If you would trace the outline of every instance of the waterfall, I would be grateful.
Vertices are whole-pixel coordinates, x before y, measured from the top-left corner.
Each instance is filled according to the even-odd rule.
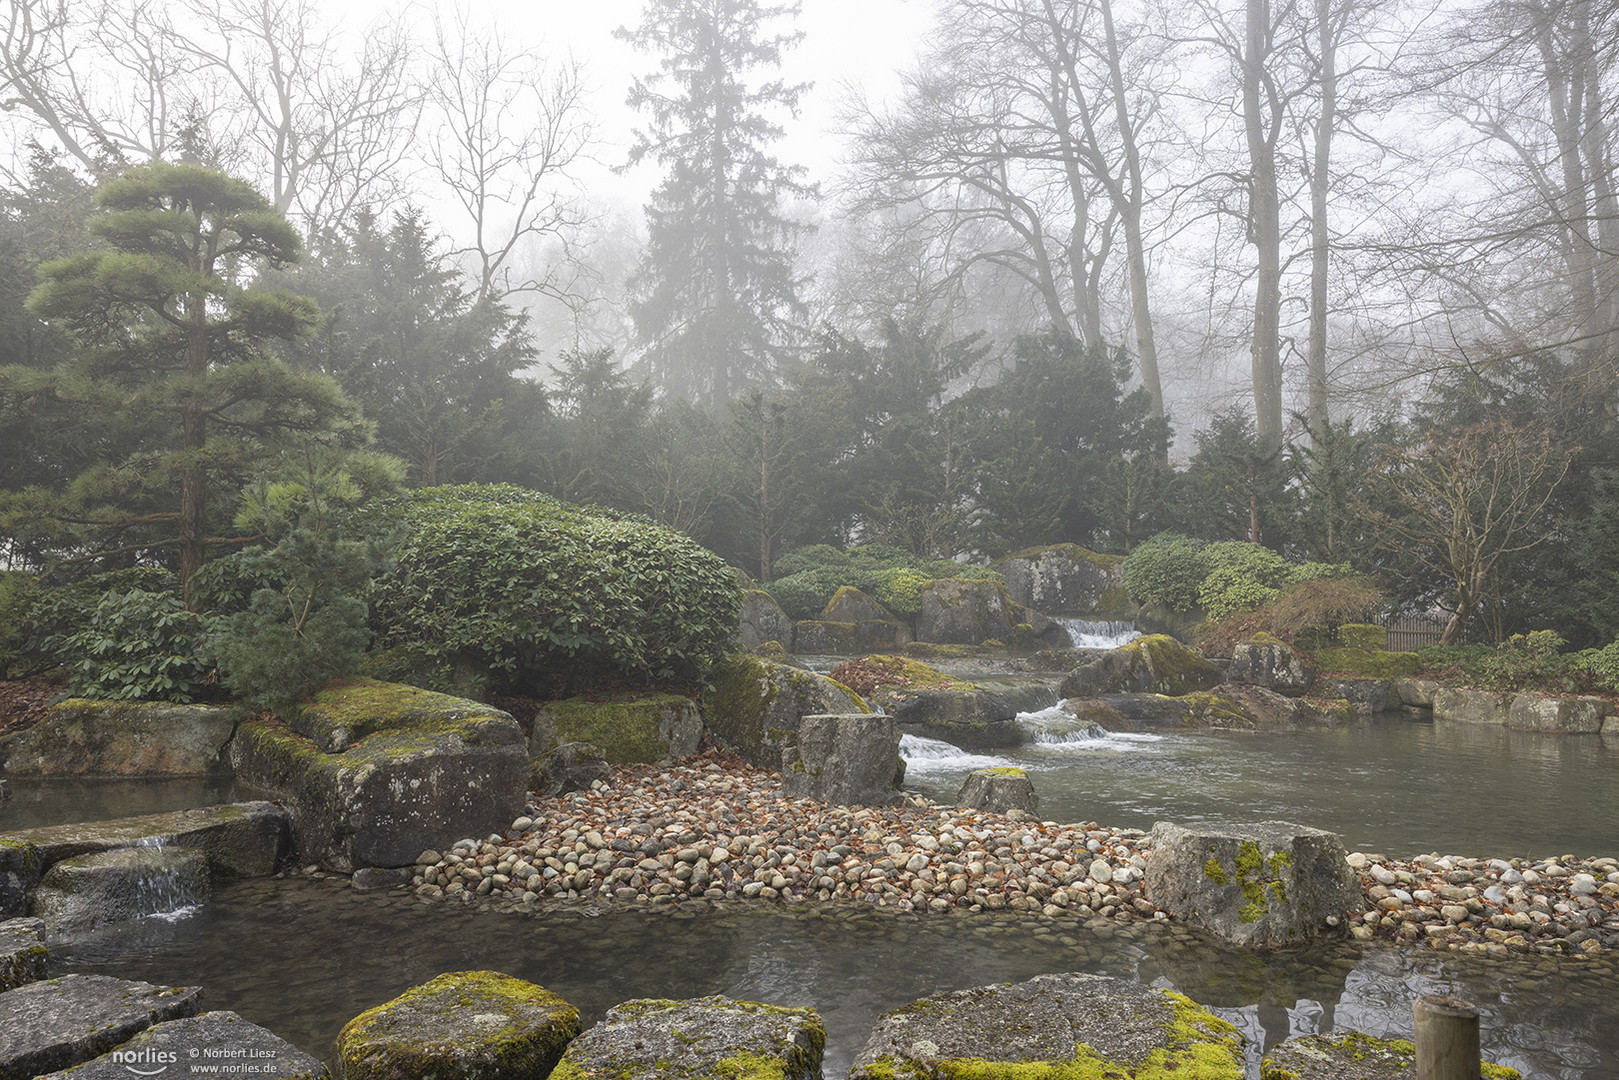
[[[1072,648],[1101,649],[1110,649],[1119,647],[1141,636],[1133,622],[1117,620],[1091,620],[1075,618],[1058,618],[1054,620],[1068,633]]]

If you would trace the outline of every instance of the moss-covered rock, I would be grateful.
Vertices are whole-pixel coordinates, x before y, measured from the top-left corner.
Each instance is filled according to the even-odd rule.
[[[956,805],[1001,814],[1013,809],[1033,814],[1038,812],[1039,799],[1027,774],[1023,769],[1012,767],[998,767],[973,770],[966,778],[957,794]]]
[[[1415,1046],[1410,1040],[1383,1039],[1352,1030],[1325,1035],[1308,1035],[1291,1038],[1266,1053],[1261,1064],[1261,1080],[1411,1080],[1415,1075]],[[1519,1080],[1521,1074],[1516,1068],[1482,1062],[1481,1080]]]
[[[1435,719],[1470,723],[1505,725],[1509,718],[1511,701],[1514,695],[1489,691],[1454,688],[1440,688],[1434,692],[1432,702],[1433,715]]]
[[[344,1080],[523,1080],[550,1075],[581,1028],[578,1010],[554,993],[531,983],[491,970],[444,974],[350,1020],[338,1035],[336,1051]]]
[[[748,588],[743,593],[740,627],[743,648],[755,649],[766,643],[776,643],[785,650],[791,650],[794,645],[793,621],[769,593],[755,588]]]
[[[1217,665],[1168,635],[1152,634],[1143,636],[1121,647],[1088,657],[1065,678],[1060,691],[1064,698],[1083,698],[1122,693],[1152,693],[1174,696],[1213,688],[1221,683],[1223,676]]]
[[[801,718],[796,744],[784,749],[782,764],[782,795],[844,805],[876,805],[897,801],[896,776],[899,760],[900,731],[893,716],[874,713],[858,713],[850,715],[807,715]]]
[[[334,870],[348,873],[365,866],[395,867],[411,865],[419,853],[459,837],[503,830],[519,812],[525,799],[530,760],[521,730],[509,714],[477,703],[369,680],[343,680],[322,691],[320,721],[303,721],[304,727],[334,746],[337,727],[366,733],[341,752],[333,753],[277,719],[260,717],[244,722],[231,746],[238,777],[285,792],[296,809],[303,857]]]
[[[1239,946],[1268,948],[1301,944],[1320,936],[1343,936],[1347,913],[1365,902],[1356,879],[1346,862],[1346,853],[1337,835],[1285,822],[1262,822],[1246,825],[1184,827],[1161,821],[1151,833],[1151,855],[1144,880],[1144,897],[1176,919],[1205,928]]]
[[[1020,551],[994,564],[993,568],[1006,579],[1008,595],[1018,604],[1050,614],[1108,617],[1129,614],[1134,608],[1123,585],[1122,568],[1123,556],[1099,554],[1074,544],[1059,544]]]
[[[29,894],[39,881],[44,865],[41,852],[37,846],[25,838],[11,837],[0,837],[0,918],[13,916],[25,911]]]
[[[851,622],[878,621],[897,622],[896,616],[881,604],[856,587],[846,585],[839,588],[821,613],[821,620],[832,622]]]
[[[1023,730],[1016,720],[1016,707],[998,694],[907,657],[878,654],[864,657],[835,669],[832,676],[849,682],[865,694],[870,702],[895,718],[901,731],[943,740],[964,748],[975,749],[1014,746],[1023,742]]]
[[[1005,643],[1013,637],[1015,624],[1028,621],[1020,608],[1008,594],[1005,585],[997,580],[973,580],[953,578],[929,582],[921,591],[920,610],[916,625],[916,636],[919,640],[938,643],[978,645],[993,640]]]
[[[1359,677],[1388,680],[1415,675],[1422,669],[1422,660],[1414,653],[1351,647],[1318,650],[1314,656],[1322,672]]]
[[[748,653],[734,653],[717,665],[703,703],[704,726],[728,747],[754,765],[769,769],[780,769],[783,749],[795,744],[801,717],[808,715],[845,715],[871,711],[870,707],[848,687],[822,675],[770,661]]]
[[[903,623],[889,619],[847,622],[827,621],[802,621],[795,624],[794,634],[795,648],[800,654],[838,656],[855,655],[876,650],[891,650],[904,646],[909,640],[909,631]]]
[[[188,1069],[194,1064],[219,1071],[220,1075],[245,1075],[257,1080],[329,1080],[330,1074],[320,1060],[266,1030],[229,1011],[213,1011],[190,1017],[162,1022],[142,1031],[113,1051],[65,1071],[51,1074],[44,1080],[127,1080],[143,1071],[160,1076],[171,1075],[176,1064],[161,1072],[156,1071],[166,1063],[174,1063]],[[207,1075],[194,1069],[190,1075]]]
[[[45,923],[38,918],[18,918],[0,922],[0,993],[45,978],[49,952],[44,939]]]
[[[38,725],[4,739],[9,776],[201,776],[225,774],[231,771],[227,750],[238,714],[231,708],[154,702],[71,699],[52,706]]]
[[[1231,662],[1226,671],[1226,678],[1233,683],[1261,686],[1287,696],[1301,696],[1308,693],[1315,680],[1315,667],[1306,664],[1297,652],[1281,641],[1271,638],[1267,640],[1255,639],[1237,643],[1233,648]]]
[[[1075,717],[1110,731],[1164,731],[1190,729],[1257,731],[1333,726],[1356,719],[1358,714],[1353,703],[1339,700],[1288,698],[1257,686],[1225,686],[1218,689],[1171,696],[1152,694],[1119,694],[1066,700],[1063,707]]]
[[[212,877],[222,879],[269,876],[277,871],[293,850],[293,817],[286,807],[261,800],[110,820],[39,827],[18,832],[12,842],[25,844],[36,853],[35,881],[42,870],[62,860],[85,854],[134,847],[164,846],[200,850],[206,855]],[[8,842],[0,839],[0,862]]]
[[[541,761],[560,745],[585,742],[599,749],[601,757],[610,764],[674,762],[696,753],[703,727],[702,712],[695,700],[667,692],[614,697],[575,698],[549,703],[536,714],[529,742],[530,761]]]
[[[209,877],[206,856],[196,849],[152,846],[125,848],[82,855],[59,861],[46,872],[30,900],[29,914],[43,920],[49,933],[56,935],[73,934],[174,910],[204,901],[209,895]]]
[[[1041,975],[1026,982],[936,994],[883,1015],[850,1072],[850,1080],[1148,1080],[1239,1080],[1244,1075],[1243,1038],[1237,1029],[1180,994],[1115,978],[1084,974]]]
[[[551,1080],[625,1080],[644,1077],[662,1080],[819,1080],[826,1037],[824,1024],[812,1009],[779,1007],[715,996],[683,1001],[653,999],[630,1001],[611,1009],[600,1023],[572,1042]]]

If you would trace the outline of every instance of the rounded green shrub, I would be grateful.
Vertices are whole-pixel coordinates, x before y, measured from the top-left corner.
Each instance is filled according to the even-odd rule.
[[[1280,588],[1288,580],[1289,565],[1281,555],[1260,545],[1247,542],[1231,541],[1211,544],[1202,551],[1202,559],[1208,570],[1198,588],[1198,602],[1211,619],[1220,619],[1237,612],[1254,610],[1278,599]]]
[[[1199,605],[1199,589],[1209,570],[1203,556],[1208,543],[1173,532],[1156,534],[1136,547],[1123,561],[1122,570],[1125,588],[1137,602],[1180,612],[1191,611]]]
[[[906,618],[917,616],[921,610],[921,593],[932,577],[923,571],[904,567],[896,567],[877,572],[871,596],[891,612]]]
[[[699,679],[728,648],[737,631],[742,596],[734,574],[721,559],[684,536],[642,517],[572,505],[511,485],[463,485],[422,489],[373,502],[358,517],[371,536],[390,540],[391,567],[373,579],[368,597],[377,647],[398,647],[433,660],[479,665],[518,685],[547,681],[560,668],[609,668],[626,675]]]
[[[135,590],[105,594],[97,603],[86,627],[66,637],[63,650],[74,657],[68,691],[76,696],[107,700],[159,700],[190,703],[202,690],[209,669],[200,656],[203,622],[170,593]]]

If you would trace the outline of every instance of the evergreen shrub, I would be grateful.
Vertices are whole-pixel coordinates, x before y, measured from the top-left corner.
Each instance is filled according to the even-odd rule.
[[[104,594],[93,609],[86,626],[60,640],[60,653],[73,656],[68,691],[76,696],[104,700],[160,700],[186,703],[201,694],[211,671],[200,655],[204,622],[172,593],[133,590]]]
[[[1136,547],[1123,561],[1122,570],[1125,588],[1138,603],[1166,608],[1178,612],[1193,611],[1198,605],[1199,590],[1209,570],[1203,554],[1209,545],[1205,542],[1170,531],[1153,536]]]

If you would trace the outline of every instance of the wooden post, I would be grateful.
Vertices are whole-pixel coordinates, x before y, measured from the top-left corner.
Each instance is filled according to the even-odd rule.
[[[1430,995],[1418,998],[1414,1004],[1416,1080],[1481,1080],[1481,1060],[1478,1009],[1470,1003],[1453,997]]]

